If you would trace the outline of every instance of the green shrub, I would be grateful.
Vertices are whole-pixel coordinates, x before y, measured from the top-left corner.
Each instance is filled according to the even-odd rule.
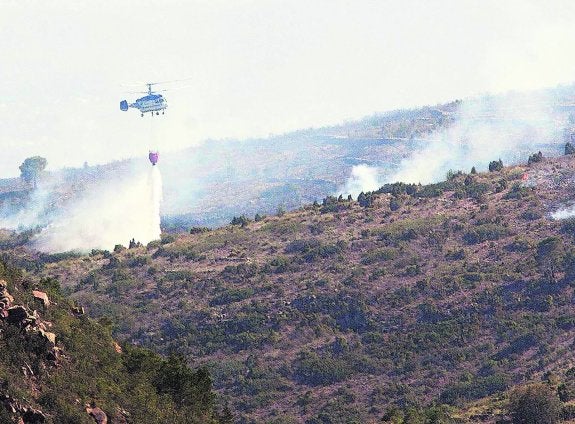
[[[217,295],[209,302],[210,306],[226,305],[227,304],[240,301],[248,298],[254,295],[254,291],[252,288],[231,288]]]
[[[490,241],[497,240],[508,235],[509,235],[509,230],[505,227],[501,225],[497,224],[482,224],[475,227],[465,233],[463,237],[464,241],[468,244],[477,244],[486,241]]]
[[[294,376],[296,380],[304,384],[313,386],[324,385],[329,385],[346,379],[352,373],[348,363],[344,360],[340,359],[335,359],[328,356],[320,356],[316,353],[302,352],[299,355],[294,364]]]
[[[391,260],[397,257],[398,251],[394,248],[379,248],[381,249],[370,250],[366,255],[362,257],[361,262],[362,264],[367,265]]]
[[[530,191],[530,189],[529,188],[524,186],[520,183],[515,183],[512,187],[503,197],[505,199],[510,200],[515,199],[519,200],[524,198],[528,196]]]
[[[520,388],[515,389],[512,393],[509,400],[508,408],[514,424],[554,424],[559,422],[561,418],[561,403],[556,394],[547,385],[539,383],[540,384],[533,384]]]

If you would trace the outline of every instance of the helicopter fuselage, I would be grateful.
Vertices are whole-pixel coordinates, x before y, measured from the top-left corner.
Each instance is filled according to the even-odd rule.
[[[133,103],[128,106],[138,108],[142,113],[149,112],[158,111],[166,109],[168,105],[162,95],[156,94],[150,94],[138,99]]]
[[[129,104],[125,101],[120,102],[120,107],[122,111],[127,111],[129,107],[138,109],[141,113],[143,117],[143,113],[152,112],[150,113],[162,111],[168,107],[167,102],[162,95],[158,94],[151,93],[147,95],[138,99],[133,103]]]

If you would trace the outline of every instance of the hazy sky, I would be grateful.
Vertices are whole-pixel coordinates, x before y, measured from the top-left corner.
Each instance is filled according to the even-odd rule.
[[[51,167],[72,166],[148,154],[152,117],[141,118],[135,109],[126,113],[119,111],[119,100],[136,98],[121,84],[191,78],[179,84],[186,89],[165,93],[169,104],[167,115],[154,120],[158,148],[166,151],[199,143],[206,138],[261,136],[300,128],[335,123],[394,108],[442,102],[481,93],[541,87],[575,80],[575,24],[575,2],[569,1],[333,1],[96,1],[1,1],[0,5],[0,146],[0,176],[18,175],[18,166],[25,157],[37,154],[47,157]]]

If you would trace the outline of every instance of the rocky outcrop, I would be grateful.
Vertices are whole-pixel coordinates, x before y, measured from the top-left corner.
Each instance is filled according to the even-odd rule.
[[[80,306],[76,306],[72,308],[72,313],[77,316],[80,316],[85,314],[85,312],[84,307]]]
[[[18,326],[25,335],[25,337],[32,338],[37,337],[43,340],[42,346],[46,349],[45,356],[47,360],[51,361],[53,365],[57,366],[61,353],[61,349],[56,346],[57,338],[56,334],[46,330],[52,325],[49,321],[41,321],[36,309],[31,312],[23,305],[17,305],[11,306],[14,301],[13,297],[8,293],[5,281],[0,280],[0,319],[11,325]],[[33,294],[36,299],[40,299],[45,307],[49,306],[50,302],[46,293],[34,289]]]
[[[48,308],[50,305],[50,301],[47,294],[44,292],[37,290],[33,290],[32,293],[35,299],[37,299],[43,303],[41,304],[45,307],[43,308]]]
[[[10,324],[17,325],[24,329],[29,326],[35,324],[38,318],[37,312],[35,310],[31,313],[27,311],[25,307],[21,305],[17,305],[7,309],[6,321]]]
[[[7,285],[6,281],[2,280],[0,280],[0,311],[9,308],[14,301],[14,299],[10,294],[7,289]]]
[[[108,422],[108,418],[104,411],[98,407],[94,406],[87,406],[86,408],[86,412],[93,417],[96,423],[99,424],[107,424]]]
[[[11,396],[4,394],[0,394],[0,403],[9,413],[14,414],[18,414],[24,424],[37,424],[46,422],[46,417],[42,411],[33,408],[29,406],[24,404],[20,401]]]

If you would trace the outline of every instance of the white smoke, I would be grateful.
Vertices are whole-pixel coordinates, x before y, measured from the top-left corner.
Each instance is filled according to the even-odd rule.
[[[0,228],[4,228],[14,230],[20,230],[33,228],[46,222],[46,209],[53,191],[53,187],[49,184],[39,183],[37,188],[31,192],[30,197],[26,203],[26,207],[21,208],[5,205],[0,213]]]
[[[65,208],[61,213],[54,217],[50,224],[33,240],[34,247],[45,252],[80,251],[88,251],[92,249],[104,249],[111,250],[117,244],[127,245],[132,238],[143,243],[147,243],[160,237],[160,206],[162,194],[162,183],[160,169],[156,165],[145,171],[139,171],[121,181],[108,180],[86,192],[82,197]]]
[[[377,168],[369,166],[365,164],[362,164],[353,166],[350,177],[344,186],[338,190],[338,193],[349,194],[355,197],[361,193],[376,190],[381,186],[380,181],[379,171]]]
[[[560,209],[555,212],[551,213],[551,218],[555,220],[561,220],[573,217],[575,216],[575,205],[570,207]]]
[[[391,182],[400,181],[410,183],[429,183],[443,180],[449,170],[459,170],[468,171],[474,166],[479,170],[486,170],[490,161],[501,159],[506,163],[516,163],[527,159],[526,155],[538,150],[540,146],[561,140],[561,127],[554,119],[550,95],[540,93],[515,94],[493,97],[486,97],[464,101],[460,105],[455,122],[450,126],[431,135],[429,144],[414,153],[400,164],[399,169],[387,180]]]

